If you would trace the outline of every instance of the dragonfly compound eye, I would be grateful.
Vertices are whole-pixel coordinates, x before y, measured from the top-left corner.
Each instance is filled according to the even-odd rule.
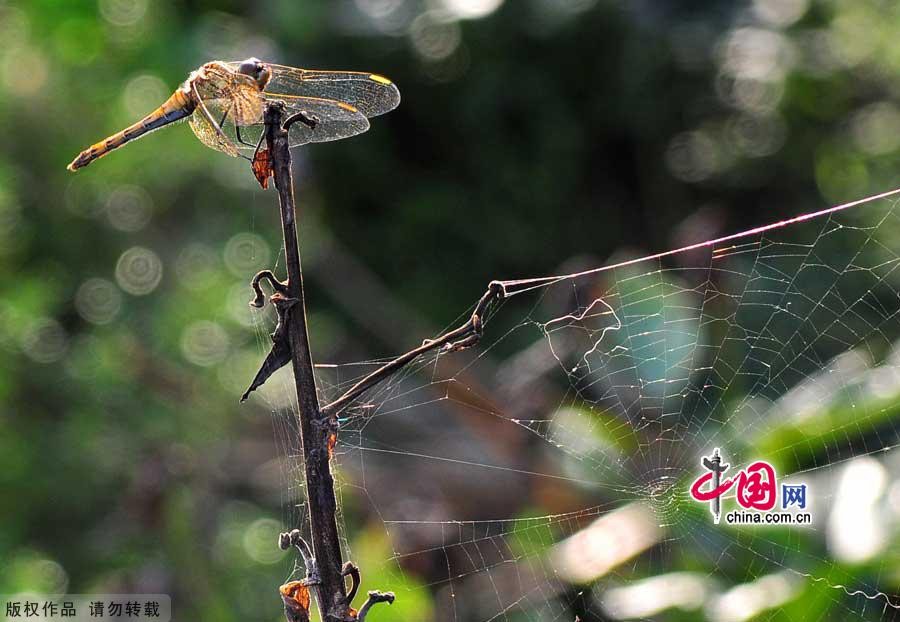
[[[250,77],[256,81],[260,89],[264,89],[271,76],[271,71],[266,64],[255,58],[252,57],[241,62],[238,68],[239,73]]]
[[[258,59],[251,57],[241,62],[238,69],[239,73],[250,76],[256,79],[259,73],[263,67],[263,63]]]

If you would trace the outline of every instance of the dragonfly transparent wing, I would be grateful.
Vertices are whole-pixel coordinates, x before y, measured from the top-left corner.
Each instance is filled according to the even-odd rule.
[[[290,147],[312,143],[332,141],[354,136],[367,131],[370,126],[366,117],[354,107],[346,103],[331,100],[305,97],[294,97],[287,99],[277,99],[286,103],[287,117],[300,112],[316,120],[313,128],[300,121],[293,123],[289,132]],[[225,151],[219,146],[226,147],[230,145],[237,151],[254,151],[261,138],[265,128],[262,123],[240,127],[240,137],[233,123],[228,118],[221,128],[221,132],[207,133],[203,136],[197,135],[208,145],[207,138],[216,143],[225,140],[228,145],[210,146]],[[219,102],[213,101],[214,105],[218,106]]]
[[[369,127],[369,123],[365,115],[355,107],[345,102],[318,98],[297,96],[289,98],[273,98],[285,102],[289,115],[301,112],[308,116],[316,119],[315,126],[311,128],[300,121],[294,123],[290,130],[290,145],[295,146],[311,143],[333,141],[353,136],[365,132]]]
[[[385,113],[397,107],[400,101],[400,93],[396,86],[388,79],[376,74],[362,72],[309,70],[273,64],[269,64],[272,76],[264,91],[265,96],[270,99],[280,99],[287,102],[293,97],[304,97],[339,101],[352,105],[366,117],[374,117]],[[236,62],[228,65],[237,66]]]
[[[209,147],[235,157],[238,155],[238,149],[234,141],[219,128],[213,115],[219,113],[223,109],[221,100],[202,100],[200,104],[190,117],[189,124],[196,137],[204,144]]]

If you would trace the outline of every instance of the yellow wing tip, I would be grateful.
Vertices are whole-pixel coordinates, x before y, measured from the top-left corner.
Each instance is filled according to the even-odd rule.
[[[387,85],[393,85],[392,81],[385,77],[377,74],[370,74],[369,79],[382,84]]]

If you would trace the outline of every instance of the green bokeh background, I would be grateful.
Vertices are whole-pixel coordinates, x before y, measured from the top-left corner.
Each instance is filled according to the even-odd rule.
[[[359,138],[298,150],[295,161],[313,347],[318,361],[343,363],[401,352],[466,311],[491,279],[557,274],[573,261],[596,266],[618,250],[639,253],[660,250],[892,188],[900,154],[900,6],[871,0],[637,2],[526,0],[486,3],[406,0],[213,2],[127,0],[71,1],[0,2],[0,364],[0,593],[67,588],[71,592],[171,592],[179,620],[277,620],[281,616],[276,587],[291,573],[293,558],[272,550],[275,536],[292,514],[283,508],[272,414],[264,401],[236,402],[261,357],[272,317],[249,315],[247,277],[279,262],[280,233],[274,194],[258,189],[245,163],[204,148],[183,124],[158,132],[73,175],[64,167],[78,151],[152,110],[195,68],[207,60],[257,57],[300,67],[366,70],[388,75],[401,89],[403,103]],[[429,620],[435,615],[426,577],[396,572],[388,532],[351,486],[344,490],[346,535],[366,577],[364,589],[391,588],[403,594],[392,609],[375,610],[370,620]],[[823,597],[811,619],[842,619],[833,598]]]

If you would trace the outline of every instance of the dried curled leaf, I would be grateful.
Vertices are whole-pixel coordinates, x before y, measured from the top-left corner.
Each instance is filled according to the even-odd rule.
[[[285,606],[285,615],[290,622],[309,622],[310,619],[309,612],[311,601],[310,593],[308,588],[303,581],[291,581],[281,586],[279,590]]]
[[[334,449],[336,445],[337,439],[337,434],[333,431],[329,436],[327,442],[327,447],[328,451],[329,459],[333,458]]]
[[[249,387],[242,396],[240,401],[243,402],[247,400],[251,392],[262,386],[273,373],[291,361],[291,353],[288,332],[288,323],[286,315],[289,309],[296,303],[298,299],[287,298],[278,292],[269,298],[275,306],[278,317],[278,323],[271,337],[273,344],[271,349]]]
[[[268,187],[268,179],[273,173],[272,162],[267,149],[261,149],[255,153],[251,166],[254,175],[262,188],[265,189]]]

